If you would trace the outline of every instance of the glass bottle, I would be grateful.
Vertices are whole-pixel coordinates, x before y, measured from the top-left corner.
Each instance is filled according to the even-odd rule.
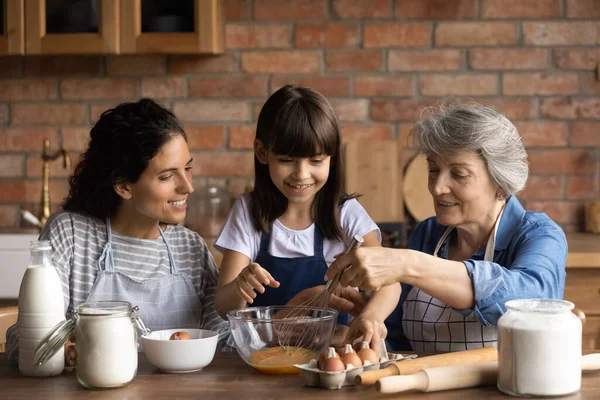
[[[231,206],[229,195],[224,189],[216,186],[207,186],[204,190],[200,190],[196,202],[192,205],[192,209],[187,216],[187,226],[191,229],[199,233],[202,237],[209,238],[213,238],[217,236],[225,222]]]
[[[62,286],[56,270],[52,264],[52,248],[49,241],[32,241],[30,247],[30,256],[29,265],[24,274],[19,291],[18,306],[18,319],[17,323],[19,330],[19,371],[26,376],[52,376],[60,374],[64,367],[64,353],[56,353],[43,367],[36,368],[33,361],[34,351],[41,340],[56,324],[65,321],[64,302]]]

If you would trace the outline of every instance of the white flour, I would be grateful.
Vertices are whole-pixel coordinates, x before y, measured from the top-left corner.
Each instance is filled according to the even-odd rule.
[[[506,303],[507,311],[498,321],[499,355],[499,363],[498,388],[505,393],[513,395],[527,395],[548,396],[563,395],[579,391],[581,384],[581,349],[582,328],[580,320],[571,312],[572,303],[558,300],[514,300]]]
[[[77,377],[81,384],[89,388],[110,388],[124,386],[136,376],[138,356],[137,351],[136,332],[129,316],[112,317],[102,316],[92,316],[80,315],[76,330],[77,369]]]

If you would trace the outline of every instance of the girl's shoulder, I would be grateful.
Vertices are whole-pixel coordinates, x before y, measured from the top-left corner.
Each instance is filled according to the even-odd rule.
[[[344,201],[340,213],[340,225],[345,234],[349,237],[356,235],[364,236],[366,234],[372,231],[376,231],[377,237],[381,242],[381,236],[379,228],[362,205],[358,202],[356,198],[352,198]]]
[[[249,193],[244,193],[240,195],[239,195],[234,203],[234,207],[239,207],[245,210],[249,210],[251,201],[251,194]]]
[[[356,198],[351,198],[343,201],[341,205],[340,213],[340,217],[342,226],[346,220],[354,218],[366,218],[370,219],[368,214],[364,207],[360,204]]]

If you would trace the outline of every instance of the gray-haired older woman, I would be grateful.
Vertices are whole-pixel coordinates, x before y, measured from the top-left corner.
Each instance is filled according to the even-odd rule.
[[[419,148],[426,156],[429,170],[429,191],[433,197],[436,215],[418,224],[412,233],[407,249],[361,248],[350,254],[341,256],[329,267],[328,279],[351,265],[342,275],[341,284],[374,290],[395,282],[402,282],[402,294],[397,308],[385,322],[388,332],[388,348],[399,350],[410,349],[421,352],[447,352],[497,345],[496,323],[505,310],[505,301],[521,298],[563,298],[567,245],[563,230],[544,214],[526,211],[514,195],[525,187],[528,175],[527,155],[516,127],[503,115],[483,105],[457,103],[427,110],[413,128],[411,135]]]

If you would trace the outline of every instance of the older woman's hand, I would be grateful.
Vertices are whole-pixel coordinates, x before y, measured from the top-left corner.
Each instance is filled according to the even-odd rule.
[[[342,312],[348,313],[355,317],[361,313],[366,303],[366,301],[362,294],[350,287],[345,287],[343,288],[338,288],[335,293],[331,295],[327,307]],[[287,304],[291,306],[310,305],[308,302],[314,303],[316,307],[317,297],[320,296],[325,289],[325,285],[321,285],[302,290],[302,291],[295,295]]]
[[[341,286],[347,286],[358,287],[364,290],[379,290],[380,288],[400,281],[402,274],[403,266],[408,265],[410,258],[411,250],[394,249],[379,247],[362,247],[350,253],[341,255],[331,264],[326,275],[327,280],[331,280],[338,273],[343,271],[340,281]]]

